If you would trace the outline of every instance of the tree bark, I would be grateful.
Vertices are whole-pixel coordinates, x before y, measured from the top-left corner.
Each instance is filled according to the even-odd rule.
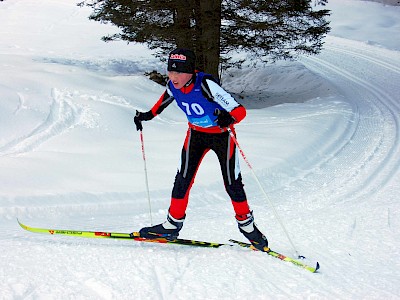
[[[181,0],[177,0],[174,4],[176,5],[174,17],[174,25],[175,41],[178,48],[187,48],[191,49],[193,46],[193,35],[192,30],[190,25],[191,17],[193,10],[193,5],[191,5],[191,1]]]
[[[196,44],[197,66],[202,70],[213,75],[215,78],[219,78],[219,72],[218,72],[220,53],[220,38],[221,16],[221,0],[196,0],[196,36],[197,34]]]

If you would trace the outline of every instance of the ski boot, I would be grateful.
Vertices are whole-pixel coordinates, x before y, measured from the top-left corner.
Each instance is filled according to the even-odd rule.
[[[181,219],[174,219],[168,212],[167,220],[163,223],[154,226],[142,228],[139,232],[141,237],[149,239],[164,238],[169,240],[173,240],[177,238],[185,220],[185,216]]]
[[[254,222],[254,218],[252,212],[248,213],[250,214],[240,215],[236,215],[236,218],[240,232],[247,238],[256,249],[265,252],[269,251],[267,238],[264,236],[256,226]]]

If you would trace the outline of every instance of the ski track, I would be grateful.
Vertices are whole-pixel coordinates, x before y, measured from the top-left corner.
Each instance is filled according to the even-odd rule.
[[[81,94],[76,91],[72,92],[67,90],[60,90],[56,88],[52,88],[51,93],[51,103],[49,106],[49,111],[47,117],[36,128],[22,136],[15,138],[0,148],[0,157],[7,156],[15,156],[27,153],[33,151],[49,140],[61,135],[79,125],[89,128],[98,127],[97,118],[98,120],[98,114],[92,111],[89,106],[77,104],[82,101],[89,102],[96,102],[123,108],[129,111],[134,111],[135,107],[128,103],[124,98],[107,94],[93,95]],[[24,96],[18,93],[19,103],[14,113],[16,116],[21,109],[26,109]]]
[[[308,57],[303,59],[303,63],[314,72],[321,73],[326,77],[331,79],[338,87],[347,87],[342,90],[349,104],[353,107],[354,117],[350,121],[348,129],[348,136],[335,142],[337,147],[329,156],[336,163],[339,159],[344,167],[336,177],[329,183],[330,187],[328,194],[340,190],[347,191],[340,197],[344,199],[351,198],[361,198],[366,195],[371,195],[382,189],[394,178],[398,171],[400,163],[398,159],[400,151],[400,131],[399,118],[400,106],[397,99],[387,93],[387,88],[384,84],[373,81],[374,71],[380,74],[390,74],[400,79],[400,69],[377,58],[370,57],[371,53],[361,54],[359,48],[342,50],[339,46],[328,46],[325,51],[328,55],[323,54],[319,57]],[[367,74],[362,68],[366,61],[371,64]],[[359,65],[351,66],[346,65],[346,61],[359,61]],[[328,171],[330,161],[326,160],[318,165],[325,165]],[[350,167],[348,172],[344,171],[347,163]],[[345,58],[351,56],[351,60]]]
[[[35,150],[37,148],[42,144],[52,138],[61,134],[69,129],[79,123],[83,110],[71,101],[72,96],[67,93],[61,92],[56,89],[52,89],[51,96],[52,100],[47,117],[45,120],[30,132],[23,136],[16,138],[0,148],[0,157],[3,156],[18,155]],[[20,103],[19,107],[15,113],[15,115],[24,104],[24,99],[20,95]]]
[[[17,93],[18,97],[19,103],[16,109],[13,114],[16,115],[23,109],[25,109],[28,107],[26,106],[25,105],[25,100],[24,96],[20,93]]]

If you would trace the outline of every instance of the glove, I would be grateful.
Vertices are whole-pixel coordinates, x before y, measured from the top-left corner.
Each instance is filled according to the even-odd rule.
[[[218,117],[215,120],[215,121],[220,128],[224,128],[227,127],[235,122],[235,119],[225,110],[215,109],[214,114],[214,115]]]
[[[134,118],[134,122],[136,126],[137,131],[141,131],[143,130],[142,121],[147,121],[153,119],[154,117],[153,113],[150,111],[146,112],[142,112],[136,111],[136,114]]]

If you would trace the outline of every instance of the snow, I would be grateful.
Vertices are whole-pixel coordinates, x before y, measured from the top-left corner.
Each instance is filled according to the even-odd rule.
[[[70,0],[8,0],[0,3],[0,177],[0,299],[361,299],[400,299],[400,233],[400,171],[400,42],[398,38],[400,22],[400,7],[371,2],[348,0],[330,0],[327,8],[332,10],[332,30],[320,55],[263,67],[232,71],[224,75],[223,83],[248,109],[248,117],[237,126],[238,141],[288,231],[297,251],[308,258],[310,265],[319,260],[322,269],[315,274],[257,252],[232,247],[212,249],[111,240],[84,239],[33,234],[20,229],[16,218],[31,226],[67,229],[130,232],[150,224],[140,139],[133,123],[134,110],[148,110],[165,89],[142,75],[153,69],[164,72],[166,66],[153,57],[145,47],[122,42],[104,43],[99,37],[116,31],[114,27],[87,20],[90,9],[78,7]],[[230,201],[224,190],[215,155],[209,154],[204,160],[192,190],[187,217],[180,237],[225,243],[231,238],[245,241],[238,231]],[[183,115],[176,107],[169,107],[162,115],[144,125],[144,137],[154,225],[165,220],[171,190],[187,125]],[[295,252],[243,159],[241,165],[246,191],[258,225],[267,236],[273,249],[291,256]]]

